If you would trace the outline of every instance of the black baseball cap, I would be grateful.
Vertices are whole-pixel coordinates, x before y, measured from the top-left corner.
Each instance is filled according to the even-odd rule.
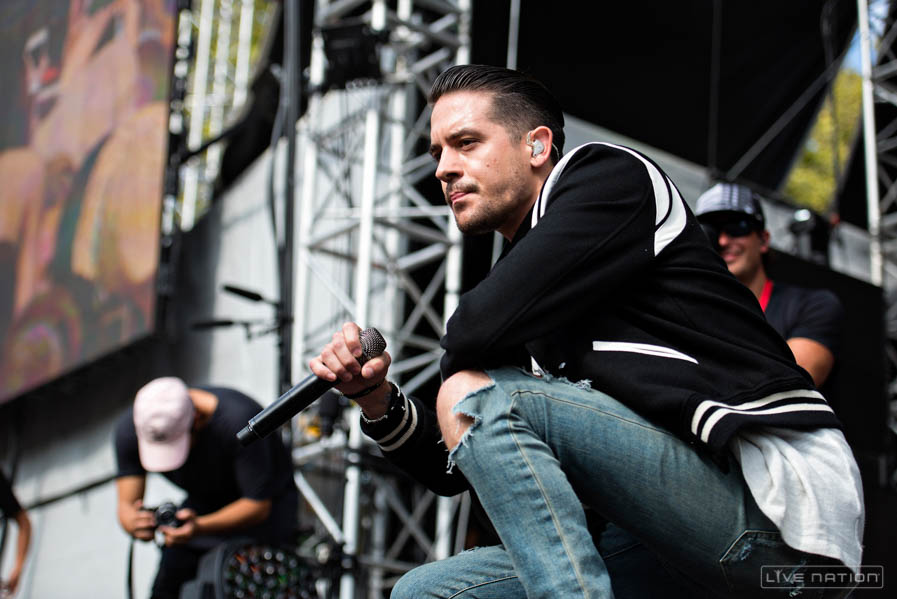
[[[695,214],[700,222],[718,222],[727,217],[746,217],[754,222],[760,232],[765,229],[765,218],[760,200],[757,195],[749,188],[743,185],[727,183],[718,183],[706,191],[698,198],[695,210]]]

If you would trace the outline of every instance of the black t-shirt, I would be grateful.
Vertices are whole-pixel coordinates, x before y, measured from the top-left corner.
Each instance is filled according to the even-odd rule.
[[[161,474],[188,494],[182,506],[194,508],[198,514],[208,514],[242,497],[258,500],[272,499],[272,512],[266,527],[279,531],[295,529],[298,494],[293,477],[292,461],[288,450],[277,435],[271,435],[243,448],[235,436],[262,407],[248,396],[235,390],[224,388],[200,387],[218,397],[218,405],[207,425],[198,431],[185,464],[176,470]],[[132,407],[120,417],[115,430],[115,449],[118,468],[117,476],[145,475],[146,471],[140,463]]]
[[[836,295],[829,290],[808,288],[774,282],[772,291],[765,313],[767,320],[786,340],[795,337],[807,338],[818,342],[827,347],[836,357],[840,347],[843,322],[843,308]]]
[[[22,510],[21,506],[14,495],[10,484],[8,480],[2,472],[0,472],[0,513],[4,517],[14,517]]]

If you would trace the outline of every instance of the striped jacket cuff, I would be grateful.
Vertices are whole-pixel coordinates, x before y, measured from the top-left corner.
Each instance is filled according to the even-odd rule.
[[[391,384],[393,391],[388,410],[384,416],[375,420],[369,420],[362,418],[361,427],[363,432],[369,437],[375,441],[383,452],[389,452],[397,450],[412,436],[418,425],[417,408],[396,385]]]

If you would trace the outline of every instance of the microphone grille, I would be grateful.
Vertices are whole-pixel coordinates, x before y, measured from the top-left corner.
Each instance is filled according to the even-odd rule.
[[[360,335],[360,339],[362,347],[362,357],[358,360],[362,364],[368,360],[382,354],[386,348],[386,342],[379,331],[374,328],[369,328],[362,331]]]

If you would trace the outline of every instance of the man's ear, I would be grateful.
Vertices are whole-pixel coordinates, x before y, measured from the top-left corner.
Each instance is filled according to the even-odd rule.
[[[760,250],[761,253],[767,253],[770,248],[770,234],[768,230],[764,230],[760,233],[759,233],[762,243]]]
[[[550,164],[553,139],[553,135],[551,129],[546,126],[540,126],[527,133],[526,139],[526,143],[531,149],[531,163],[533,167],[537,168],[549,161]]]

